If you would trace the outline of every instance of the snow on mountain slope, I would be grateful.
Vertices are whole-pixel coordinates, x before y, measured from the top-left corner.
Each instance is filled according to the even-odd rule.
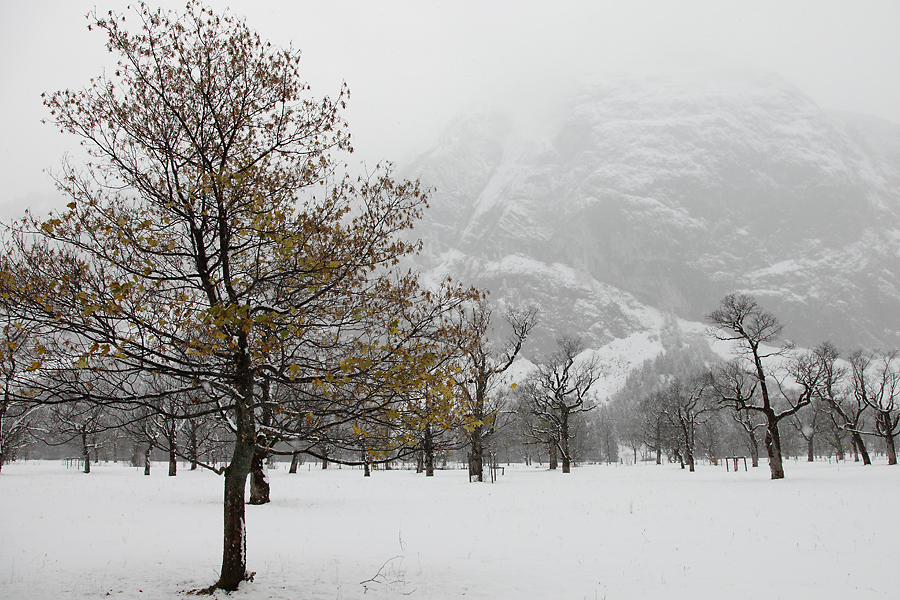
[[[711,78],[625,77],[582,89],[537,135],[501,114],[467,113],[405,173],[437,188],[418,234],[427,242],[420,266],[487,288],[499,302],[532,303],[542,308],[542,325],[535,332],[535,354],[550,351],[556,336],[581,335],[589,347],[596,348],[658,330],[667,312],[696,323],[729,292],[748,291],[786,324],[785,335],[807,346],[828,338],[845,347],[900,345],[900,127],[876,119],[826,112],[785,81],[768,74],[748,72]]]

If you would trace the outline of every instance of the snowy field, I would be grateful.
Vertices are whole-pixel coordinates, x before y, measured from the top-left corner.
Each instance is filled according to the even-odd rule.
[[[478,599],[857,599],[898,597],[900,466],[787,462],[785,480],[772,482],[766,466],[736,473],[703,464],[694,475],[669,465],[578,467],[569,475],[534,467],[509,467],[496,484],[468,484],[465,471],[440,471],[430,480],[411,471],[378,471],[366,480],[358,469],[307,470],[290,476],[284,467],[271,471],[273,503],[248,507],[248,560],[257,577],[234,594],[217,593],[219,599],[473,598]],[[148,478],[135,468],[101,464],[88,476],[55,461],[4,465],[0,480],[0,598],[13,600],[86,598],[169,599],[215,582],[221,558],[221,479],[212,473],[181,471],[176,478],[167,478],[163,464]]]

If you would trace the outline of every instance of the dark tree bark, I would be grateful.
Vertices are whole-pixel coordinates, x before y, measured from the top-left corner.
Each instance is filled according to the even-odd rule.
[[[759,448],[758,441],[756,438],[755,431],[752,429],[748,431],[748,444],[751,456],[751,466],[754,468],[758,468],[759,464]]]
[[[888,465],[897,465],[897,456],[893,431],[896,424],[893,419],[891,413],[887,411],[876,411],[876,428],[884,442],[886,454],[888,461]]]
[[[555,441],[551,441],[549,444],[549,470],[556,470],[558,466],[557,457],[557,447]]]
[[[246,485],[254,452],[254,444],[238,441],[235,446],[231,462],[225,471],[224,500],[224,539],[223,560],[220,578],[215,587],[228,591],[236,590],[242,582],[248,579],[246,559],[245,502],[244,497]]]
[[[236,590],[242,582],[248,579],[246,564],[245,493],[248,478],[256,452],[256,424],[252,407],[254,400],[254,380],[248,348],[248,341],[246,333],[239,333],[238,338],[238,351],[236,356],[235,373],[236,386],[238,393],[234,408],[234,417],[236,439],[231,461],[224,471],[224,533],[223,560],[220,578],[214,587],[228,591]]]
[[[91,462],[90,455],[87,438],[87,434],[83,431],[81,436],[82,444],[82,454],[84,465],[83,473],[88,474],[91,472]]]
[[[854,446],[854,451],[860,455],[861,455],[863,461],[863,465],[871,465],[871,460],[862,436],[856,431],[851,431],[851,434]],[[858,455],[856,459],[858,462]]]
[[[289,474],[296,474],[300,461],[300,452],[295,450],[292,454],[292,458],[289,470]]]
[[[430,425],[426,425],[424,432],[422,453],[424,460],[425,473],[426,477],[434,477],[434,465],[435,453],[433,433]]]
[[[774,413],[770,414],[766,414],[767,424],[765,442],[770,465],[771,479],[779,479],[784,478],[784,474],[782,458],[780,435],[778,428],[778,422],[774,417]]]
[[[471,478],[475,481],[480,482],[484,481],[483,473],[484,453],[483,436],[484,438],[483,425],[478,425],[473,428],[471,436],[470,462],[471,466]]]
[[[266,470],[265,461],[265,452],[257,447],[252,461],[250,473],[250,491],[249,504],[254,505],[262,505],[270,502],[270,486]]]
[[[150,460],[152,449],[152,445],[148,444],[144,454],[144,475],[149,477],[151,469],[151,460]]]
[[[177,476],[177,456],[173,441],[169,441],[169,447],[168,476]]]
[[[571,473],[571,462],[569,448],[569,424],[567,411],[562,411],[562,416],[560,426],[560,445],[562,464],[562,473]]]

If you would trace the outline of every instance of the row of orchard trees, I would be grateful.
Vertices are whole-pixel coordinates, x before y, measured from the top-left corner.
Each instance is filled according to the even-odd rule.
[[[693,468],[698,453],[709,458],[749,453],[754,467],[758,464],[761,443],[765,449],[773,479],[783,478],[784,430],[803,442],[808,460],[814,460],[816,440],[823,441],[841,459],[848,450],[865,464],[871,464],[867,443],[879,439],[890,464],[896,464],[895,438],[900,432],[900,356],[897,351],[854,351],[844,356],[832,343],[825,342],[811,350],[799,351],[779,339],[783,328],[773,315],[763,310],[751,295],[733,294],[722,300],[720,307],[709,315],[714,337],[734,344],[734,359],[724,362],[712,355],[704,344],[677,343],[667,348],[667,352],[630,377],[625,387],[611,402],[618,439],[636,454],[640,448],[655,452],[657,463],[663,453]]]
[[[538,316],[534,309],[503,311],[503,322],[499,327],[485,298],[459,304],[450,315],[458,332],[455,344],[441,346],[442,354],[421,370],[422,382],[395,394],[374,423],[364,427],[362,420],[347,420],[351,407],[309,396],[302,399],[303,425],[285,424],[276,414],[285,412],[305,385],[263,381],[260,392],[260,428],[267,429],[267,439],[258,441],[250,471],[251,485],[255,485],[257,476],[264,477],[263,461],[283,454],[292,456],[292,473],[304,454],[320,459],[325,467],[330,462],[363,465],[368,476],[371,465],[418,458],[422,472],[433,475],[435,459],[451,451],[464,449],[469,453],[473,481],[482,481],[486,444],[502,429],[511,379],[504,374],[513,364]],[[170,476],[176,475],[178,460],[190,461],[192,470],[200,466],[216,471],[231,448],[228,421],[193,395],[176,390],[173,381],[157,379],[149,400],[111,390],[103,400],[81,397],[71,378],[85,378],[84,369],[60,370],[52,394],[44,387],[50,382],[34,379],[45,375],[44,368],[25,369],[26,345],[22,345],[2,363],[10,377],[4,415],[22,415],[21,419],[7,419],[2,430],[7,462],[27,441],[78,449],[86,474],[100,457],[116,460],[129,452],[132,463],[145,465],[145,474],[149,474],[149,454],[156,449],[167,455]],[[103,380],[95,378],[91,386]]]
[[[545,358],[495,410],[491,450],[526,460],[547,458],[550,468],[554,470],[560,457],[564,473],[577,461],[618,461],[620,450],[629,450],[633,461],[650,453],[659,464],[664,456],[693,471],[698,457],[715,460],[727,456],[750,456],[753,466],[758,466],[761,448],[765,452],[773,479],[784,478],[783,456],[804,454],[814,461],[817,444],[839,460],[851,451],[856,460],[870,465],[870,448],[875,444],[884,451],[889,465],[897,464],[895,438],[900,432],[900,352],[857,350],[844,354],[828,341],[810,350],[800,350],[781,339],[782,325],[749,295],[731,294],[709,316],[710,336],[732,344],[733,359],[725,360],[713,353],[705,339],[684,339],[674,326],[663,332],[664,353],[630,374],[624,388],[606,402],[594,396],[593,385],[603,376],[603,365],[575,339],[562,338],[556,351]]]

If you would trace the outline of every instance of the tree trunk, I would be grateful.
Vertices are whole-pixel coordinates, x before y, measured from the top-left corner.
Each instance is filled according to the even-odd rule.
[[[250,365],[250,358],[246,351],[247,339],[245,334],[238,334],[239,350],[235,366],[237,385],[239,396],[234,409],[235,433],[235,442],[231,462],[225,469],[223,512],[224,533],[223,538],[223,558],[220,578],[214,587],[227,591],[235,591],[243,580],[248,579],[246,564],[245,493],[248,478],[255,454],[256,440],[255,421],[252,408],[254,399],[254,380]]]
[[[249,504],[254,505],[262,505],[270,502],[270,486],[267,474],[267,467],[265,463],[265,452],[258,449],[254,452],[250,470],[250,491]]]
[[[82,433],[82,451],[84,464],[84,468],[83,470],[85,474],[90,474],[91,465],[90,454],[87,443],[87,437],[86,433]]]
[[[657,423],[656,440],[655,439],[656,445],[655,449],[656,453],[656,464],[661,466],[661,448],[662,444],[661,439],[661,432]]]
[[[560,428],[562,468],[562,473],[570,473],[570,467],[569,436],[567,419],[564,417]]]
[[[416,474],[420,474],[424,472],[424,450],[419,450],[416,454]]]
[[[807,439],[807,462],[814,462],[814,435],[810,435]]]
[[[362,454],[364,473],[364,477],[370,477],[371,475],[370,459],[367,452],[363,449]]]
[[[144,454],[144,476],[150,476],[151,462],[150,458],[152,450],[152,445],[148,444],[147,448]]]
[[[225,470],[224,503],[224,544],[221,576],[215,587],[228,591],[235,591],[243,580],[247,580],[246,559],[245,504],[244,499],[246,484],[254,454],[254,444],[242,441],[239,434],[231,462]]]
[[[771,475],[771,479],[780,479],[784,478],[784,474],[780,438],[780,434],[774,412],[766,412],[767,422],[766,438],[765,439],[768,455]]]
[[[196,424],[192,422],[189,427],[189,438],[191,462],[190,470],[195,470],[198,468],[199,458],[199,453]]]
[[[175,447],[174,442],[170,441],[169,456],[169,465],[168,476],[177,476],[177,456]]]
[[[855,449],[862,457],[863,461],[863,465],[871,465],[871,460],[866,447],[864,441],[859,433],[855,431],[851,432],[854,443]]]
[[[751,456],[751,466],[756,469],[759,465],[759,451],[758,442],[756,438],[754,430],[751,428],[748,432],[748,444]]]
[[[689,472],[695,472],[695,462],[693,452],[690,446],[686,445],[685,449],[685,453]]]
[[[470,459],[471,463],[471,472],[475,482],[484,482],[483,473],[484,454],[483,441],[483,426],[478,425],[472,430],[471,453]]]
[[[557,449],[555,441],[551,441],[549,444],[549,470],[556,470],[558,465],[557,464]]]
[[[886,450],[888,459],[888,465],[897,465],[897,457],[895,445],[894,436],[889,432],[887,432],[884,437],[886,446]]]
[[[434,477],[434,452],[433,435],[430,426],[426,426],[425,430],[423,454],[424,454],[425,472],[426,477]]]
[[[290,464],[289,474],[296,474],[299,465],[300,459],[300,452],[295,450],[292,454],[291,466]]]

